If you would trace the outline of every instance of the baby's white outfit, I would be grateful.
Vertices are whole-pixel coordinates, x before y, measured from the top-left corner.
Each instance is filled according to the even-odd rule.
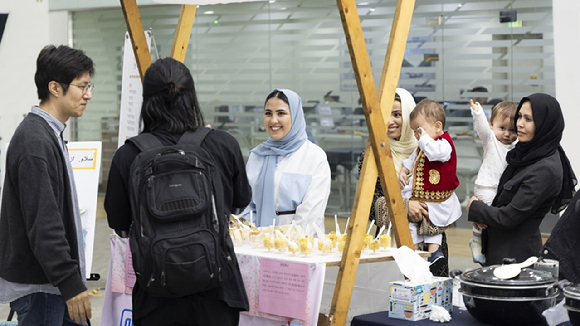
[[[429,219],[434,225],[438,226],[445,227],[451,224],[461,217],[461,205],[455,193],[453,193],[448,199],[440,203],[426,202],[429,214]],[[452,150],[451,144],[446,139],[433,140],[429,135],[423,135],[419,141],[419,146],[430,161],[437,161],[446,162],[451,158]],[[442,235],[426,236],[418,234],[417,230],[419,223],[409,223],[409,226],[414,244],[421,243],[435,243],[440,245],[442,240]],[[402,198],[411,198],[412,193],[413,177],[411,172],[407,185],[402,191]],[[414,164],[418,151],[414,151],[409,158],[403,161],[403,166],[412,172]]]
[[[496,137],[488,122],[482,107],[478,103],[479,107],[479,111],[475,111],[471,109],[475,127],[478,135],[483,144],[483,160],[478,172],[477,178],[475,182],[474,195],[487,204],[490,205],[497,192],[497,189],[501,175],[507,166],[506,158],[507,152],[513,148],[516,142],[508,145],[501,143]]]
[[[488,122],[481,105],[478,104],[478,111],[471,109],[475,127],[478,135],[483,144],[483,159],[475,182],[474,191],[475,196],[486,204],[490,206],[495,197],[500,179],[507,165],[506,156],[508,151],[514,147],[516,142],[508,145],[501,143],[496,137]],[[473,229],[474,234],[473,238],[469,243],[475,263],[485,263],[485,257],[482,253],[481,230],[474,226]]]

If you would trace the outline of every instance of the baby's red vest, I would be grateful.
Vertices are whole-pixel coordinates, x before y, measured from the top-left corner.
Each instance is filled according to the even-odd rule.
[[[417,200],[427,202],[442,202],[448,199],[459,185],[459,181],[456,174],[457,163],[456,150],[449,134],[446,132],[434,140],[436,141],[442,138],[448,141],[452,149],[451,157],[447,162],[433,161],[429,161],[424,152],[418,147],[419,152],[415,161],[413,169],[413,173],[412,200]]]

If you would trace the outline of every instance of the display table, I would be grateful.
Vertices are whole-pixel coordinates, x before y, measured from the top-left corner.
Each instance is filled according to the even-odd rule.
[[[299,253],[293,255],[288,252],[280,253],[273,249],[269,253],[266,249],[236,244],[235,249],[244,283],[250,303],[250,311],[240,314],[240,326],[274,326],[287,325],[312,326],[316,325],[319,313],[327,314],[329,313],[342,255],[335,250],[323,254],[316,251],[306,257]],[[354,316],[388,309],[389,282],[404,279],[392,257],[391,248],[373,253],[367,250],[362,252],[347,318],[348,323]],[[307,268],[303,280],[307,280],[306,297],[301,303],[305,313],[304,320],[259,312],[260,281],[265,272],[261,269],[263,261],[270,265],[273,261],[279,263],[297,264]],[[128,240],[112,234],[111,239],[111,255],[101,321],[102,325],[123,325],[132,318],[132,288],[126,284],[126,250],[128,250]],[[420,256],[427,257],[428,252],[420,252]],[[270,281],[270,285],[278,285]]]
[[[236,244],[235,249],[236,254],[248,254],[266,258],[279,259],[297,262],[308,263],[322,263],[328,266],[339,266],[342,258],[342,254],[338,252],[336,248],[324,254],[318,251],[314,251],[306,256],[300,253],[293,254],[286,251],[281,253],[274,249],[268,250],[262,247],[253,247],[248,245],[242,246]],[[390,261],[394,261],[391,250],[394,248],[386,248],[388,249],[379,250],[374,253],[369,250],[362,250],[359,263],[370,263]],[[417,252],[423,257],[428,257],[430,253],[426,252]]]
[[[242,313],[240,320],[240,325],[249,326],[255,325],[266,326],[272,325],[279,326],[280,322],[304,326],[309,325],[316,325],[319,312],[328,315],[334,291],[341,258],[341,254],[335,249],[328,253],[313,252],[306,257],[298,252],[294,255],[288,252],[280,253],[273,249],[255,248],[237,245],[235,249],[246,289],[250,303],[250,311]],[[260,265],[263,258],[278,261],[283,261],[308,264],[309,268],[307,298],[303,303],[306,310],[306,320],[301,320],[258,312],[260,279]],[[392,257],[391,249],[374,253],[368,250],[362,252],[356,280],[354,285],[348,317],[349,321],[356,315],[378,311],[388,308],[388,282],[404,279]],[[422,251],[421,255],[426,257],[428,253]]]
[[[427,319],[416,321],[408,321],[406,320],[389,318],[389,312],[386,311],[381,312],[357,316],[353,318],[351,326],[422,326],[427,325],[431,326],[438,325],[440,324]],[[443,324],[445,325],[480,326],[490,326],[477,320],[467,311],[458,309],[460,308],[453,306],[452,320],[448,323]],[[571,326],[570,322],[566,322],[560,326]]]

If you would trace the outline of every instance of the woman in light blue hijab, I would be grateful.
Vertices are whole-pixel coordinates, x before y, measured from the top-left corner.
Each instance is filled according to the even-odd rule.
[[[307,139],[305,119],[300,97],[293,91],[286,89],[274,89],[266,98],[263,118],[264,126],[270,137],[266,141],[250,151],[250,156],[246,167],[249,181],[252,188],[252,202],[241,215],[247,217],[252,210],[255,214],[253,220],[257,226],[271,226],[276,218],[276,225],[290,224],[293,220],[304,228],[311,223],[315,223],[324,231],[324,213],[330,191],[330,168],[324,150]]]

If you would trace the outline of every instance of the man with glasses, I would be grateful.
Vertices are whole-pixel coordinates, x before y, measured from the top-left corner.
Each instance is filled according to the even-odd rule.
[[[93,61],[81,51],[64,46],[45,46],[37,57],[37,68],[35,79],[40,104],[33,107],[15,131],[6,154],[6,170],[0,214],[0,302],[8,303],[17,314],[19,325],[76,325],[87,322],[91,315],[91,306],[86,286],[86,272],[82,227],[75,183],[63,133],[69,118],[82,116],[88,102],[92,97],[91,77],[94,73]]]

